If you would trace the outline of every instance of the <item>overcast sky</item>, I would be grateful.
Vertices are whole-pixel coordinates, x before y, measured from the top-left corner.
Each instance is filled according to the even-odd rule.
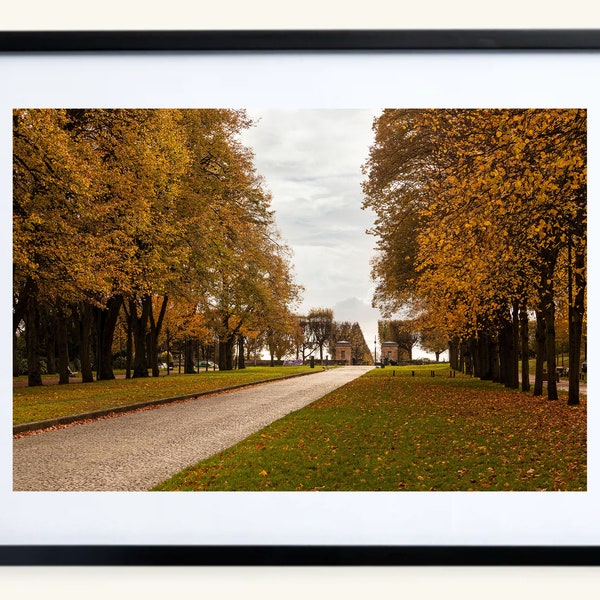
[[[375,237],[365,233],[372,224],[374,216],[370,210],[362,210],[361,167],[366,160],[373,136],[372,123],[379,111],[337,109],[333,110],[247,110],[256,125],[244,134],[244,142],[254,150],[257,170],[265,179],[267,188],[272,194],[272,205],[282,237],[292,249],[296,280],[305,290],[300,312],[305,313],[316,307],[333,308],[335,321],[359,322],[367,343],[372,350],[380,312],[370,307],[374,286],[370,276],[370,262],[375,244]]]

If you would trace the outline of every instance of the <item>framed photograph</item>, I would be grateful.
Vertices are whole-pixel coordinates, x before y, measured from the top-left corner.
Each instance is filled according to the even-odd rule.
[[[596,245],[587,246],[588,215],[594,231],[600,146],[600,30],[594,30],[0,32],[0,180],[6,206],[0,238],[6,273],[13,272],[13,332],[4,321],[3,363],[13,365],[0,415],[5,425],[0,466],[0,565],[600,565],[598,409],[586,401],[596,384],[586,365],[597,355],[593,307],[598,290],[592,268]],[[212,422],[213,429],[241,431],[213,450],[184,456],[177,469],[167,460],[187,443],[183,436],[213,436],[186,413],[166,438],[158,416],[198,396],[263,381],[226,379],[228,373],[277,359],[284,368],[306,370],[306,381],[352,371],[352,382],[367,377],[372,387],[340,393],[346,380],[321,389],[326,420],[292,416],[305,405],[284,406],[246,431],[245,415]],[[104,380],[156,382],[189,369],[190,377],[211,373],[225,382],[213,387],[138,393],[135,414],[153,415],[157,433],[146,447],[134,421],[118,434],[109,427],[133,416],[132,402],[90,403],[87,390]],[[283,295],[295,302],[294,323],[312,335],[276,354],[273,329]],[[230,298],[245,272],[255,274],[226,319],[219,293]],[[73,435],[101,419],[104,438]],[[171,479],[184,468],[219,454],[218,461]],[[275,263],[295,274],[294,284],[273,269]],[[332,326],[322,343],[317,329],[326,321]],[[142,476],[141,459],[159,474]],[[106,350],[103,340],[112,317],[113,330]],[[253,339],[263,339],[262,350],[249,351]],[[403,350],[401,334],[414,340]],[[444,344],[432,341],[439,329]]]

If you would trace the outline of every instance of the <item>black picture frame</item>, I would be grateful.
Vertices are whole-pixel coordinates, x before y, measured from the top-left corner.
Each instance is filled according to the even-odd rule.
[[[232,51],[236,52],[395,51],[484,51],[499,52],[523,50],[537,52],[556,50],[574,52],[600,50],[600,29],[568,29],[524,30],[520,29],[470,30],[375,30],[153,31],[0,31],[0,53],[64,53],[213,52]],[[420,546],[228,545],[0,545],[0,566],[398,566],[600,566],[600,545],[564,546]]]

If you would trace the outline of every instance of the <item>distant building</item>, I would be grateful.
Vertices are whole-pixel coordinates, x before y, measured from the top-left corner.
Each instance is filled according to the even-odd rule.
[[[381,361],[385,364],[398,364],[399,360],[399,343],[392,341],[381,342]]]
[[[350,341],[338,341],[335,345],[335,361],[339,364],[343,364],[348,365],[352,364],[352,346]]]

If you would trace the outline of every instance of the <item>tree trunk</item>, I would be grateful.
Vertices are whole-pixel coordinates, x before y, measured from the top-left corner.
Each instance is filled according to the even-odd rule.
[[[543,396],[543,376],[546,346],[546,329],[544,316],[540,310],[536,310],[536,330],[535,334],[536,344],[536,368],[533,396]]]
[[[148,297],[150,304],[149,320],[150,322],[150,334],[149,347],[150,363],[152,370],[152,376],[157,378],[160,374],[158,364],[158,342],[168,302],[168,296],[164,295],[158,317],[155,321],[153,313],[151,298]]]
[[[26,312],[25,316],[26,326],[27,362],[28,382],[28,386],[33,387],[42,385],[40,358],[39,335],[39,315],[37,299],[33,293],[27,299]]]
[[[548,400],[558,400],[558,395],[556,381],[556,358],[555,353],[556,349],[555,338],[555,312],[553,280],[559,249],[556,247],[549,250],[545,251],[540,258],[540,262],[541,266],[539,296],[540,300],[540,311],[543,315],[544,327],[545,358],[547,367],[548,390]],[[537,392],[537,363],[536,365],[536,390]]]
[[[93,382],[93,372],[92,363],[90,357],[91,343],[90,345],[92,327],[93,313],[93,307],[88,303],[83,302],[79,306],[79,325],[78,330],[79,334],[80,362],[80,366],[82,378],[82,382],[86,383]]]
[[[481,342],[481,349],[480,351],[482,355],[481,359],[483,372],[481,377],[485,380],[494,380],[494,367],[492,363],[493,356],[492,349],[494,341],[488,334],[485,334]]]
[[[98,380],[110,380],[115,379],[113,368],[112,346],[113,346],[114,335],[119,315],[123,302],[123,297],[119,295],[109,299],[106,310],[97,309],[97,317],[96,321],[98,329],[98,355],[97,360],[98,364],[97,377]]]
[[[148,304],[142,301],[141,316],[137,315],[137,306],[135,300],[129,301],[131,324],[134,346],[133,378],[148,377],[148,370],[146,346],[146,330],[148,319]]]
[[[245,369],[244,348],[244,336],[240,335],[238,337],[238,369]]]
[[[232,370],[233,368],[232,353],[233,355],[233,343],[234,343],[232,338],[228,338],[224,339],[219,339],[219,370]]]
[[[57,373],[56,354],[56,345],[55,328],[52,322],[52,317],[47,310],[45,321],[46,336],[45,334],[46,342],[46,360],[47,372],[52,374]]]
[[[57,317],[57,326],[58,362],[59,384],[69,384],[69,367],[68,346],[67,323],[67,318],[65,312],[61,309],[59,309]]]
[[[500,382],[509,388],[509,374],[510,372],[509,365],[511,361],[511,350],[510,346],[511,334],[511,329],[510,324],[504,323],[501,327],[498,336],[500,363]]]
[[[24,286],[18,293],[18,295],[13,294],[13,332],[16,333],[22,321],[26,321],[26,317],[29,304],[29,299],[35,290],[35,285],[29,277]]]
[[[187,337],[185,341],[184,352],[184,374],[195,374],[194,359],[194,350],[193,345]]]
[[[171,337],[169,329],[167,327],[166,332],[166,346],[167,358],[166,362],[167,368],[167,375],[170,375],[171,369]],[[205,359],[207,362],[207,368],[208,366],[208,358],[205,354]]]
[[[529,392],[531,388],[529,378],[529,342],[528,319],[527,308],[525,305],[520,308],[520,330],[521,352],[521,390],[524,392]]]
[[[546,358],[548,381],[548,400],[557,400],[558,396],[556,376],[556,370],[555,317],[555,306],[552,295],[552,290],[549,290],[548,294],[545,298],[545,314],[546,336]]]
[[[519,302],[513,302],[512,313],[512,338],[511,342],[512,352],[512,359],[510,367],[510,387],[513,389],[519,389],[519,307]]]
[[[473,359],[473,377],[481,378],[482,371],[482,367],[480,359],[480,338],[471,337],[469,340],[469,352]]]
[[[130,315],[127,315],[127,326],[126,349],[126,379],[130,379],[132,375],[133,355],[133,335],[131,317]]]
[[[574,263],[574,281],[573,300],[570,306],[569,315],[569,386],[568,405],[577,405],[580,403],[579,392],[579,375],[581,367],[580,362],[583,325],[583,319],[585,307],[585,287],[586,283],[584,270],[585,268],[585,259],[583,251],[576,251]]]
[[[500,380],[500,358],[499,345],[498,341],[497,336],[491,337],[490,335],[488,346],[489,350],[489,354],[491,377],[492,381],[499,382]]]
[[[507,314],[503,324],[500,329],[498,336],[500,363],[500,381],[507,387],[511,389],[518,389],[519,385],[518,380],[518,355],[517,351],[518,345],[518,328],[517,309],[514,305],[512,316]]]
[[[17,347],[18,339],[17,333],[13,331],[13,377],[16,377],[20,375],[20,365],[17,363],[20,359],[20,354]]]
[[[454,338],[449,341],[449,357],[450,367],[455,371],[459,370],[458,339]]]
[[[461,360],[461,369],[464,373],[469,375],[473,375],[473,364],[472,357],[469,350],[469,345],[467,341],[463,341],[460,346]]]

